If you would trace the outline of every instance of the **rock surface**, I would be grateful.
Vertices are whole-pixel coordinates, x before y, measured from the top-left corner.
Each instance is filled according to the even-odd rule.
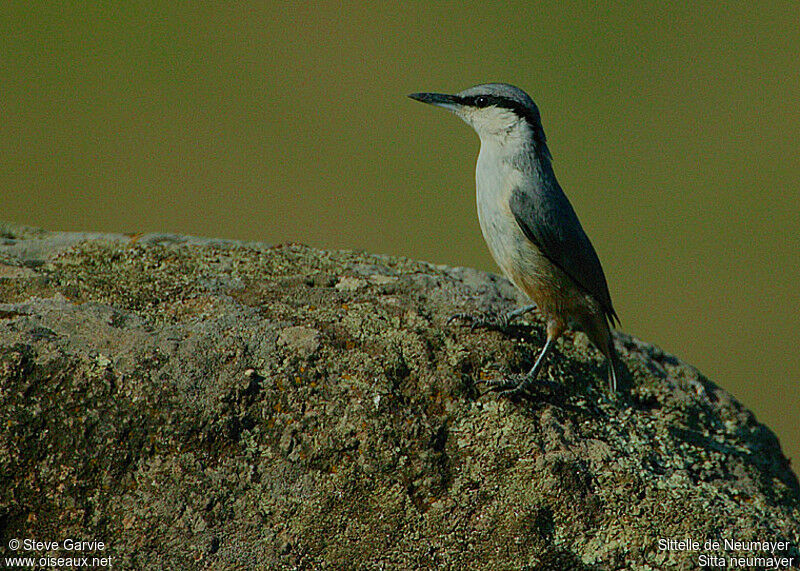
[[[702,550],[705,540],[788,542],[774,553],[797,561],[800,538],[800,490],[774,435],[728,394],[685,363],[629,336],[618,334],[615,341],[627,371],[625,394],[609,397],[603,358],[580,337],[560,340],[543,374],[565,387],[521,402],[482,393],[476,380],[529,368],[545,336],[536,314],[504,333],[445,324],[453,312],[513,309],[518,299],[506,280],[476,271],[353,252],[328,252],[298,245],[275,246],[164,235],[139,236],[55,233],[6,225],[0,228],[0,537],[4,550],[12,539],[104,541],[107,549],[76,554],[112,556],[115,569],[415,569],[696,569],[703,555],[763,557],[760,551]],[[67,556],[65,551],[7,551],[4,555]],[[700,551],[663,544],[669,539],[700,541]]]

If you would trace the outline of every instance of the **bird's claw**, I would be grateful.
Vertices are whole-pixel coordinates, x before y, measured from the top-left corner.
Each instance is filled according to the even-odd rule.
[[[474,315],[466,313],[458,313],[451,316],[446,323],[448,325],[457,320],[463,321],[468,323],[471,331],[480,328],[503,330],[509,326],[510,321],[505,314],[497,315],[488,313],[479,315]]]
[[[529,398],[533,397],[535,392],[540,392],[542,388],[557,393],[563,392],[563,388],[560,384],[547,380],[539,380],[524,374],[508,375],[495,378],[478,380],[476,384],[482,384],[487,386],[487,389],[481,396],[491,392],[513,399],[524,397]]]
[[[522,381],[513,379],[505,376],[490,379],[478,380],[475,384],[482,384],[487,387],[485,391],[481,396],[490,393],[495,393],[502,396],[517,397],[523,394]]]

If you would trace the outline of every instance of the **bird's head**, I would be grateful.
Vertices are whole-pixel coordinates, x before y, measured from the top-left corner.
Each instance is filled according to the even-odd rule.
[[[434,93],[415,93],[408,96],[413,99],[450,110],[474,128],[482,142],[495,142],[510,139],[531,139],[540,150],[546,152],[545,136],[542,126],[538,108],[531,98],[522,90],[512,85],[501,83],[490,83],[475,86],[453,95]]]

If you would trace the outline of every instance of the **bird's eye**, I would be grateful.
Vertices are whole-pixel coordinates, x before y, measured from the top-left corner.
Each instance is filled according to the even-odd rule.
[[[479,96],[475,98],[475,106],[479,108],[484,108],[488,106],[489,104],[489,100],[487,97],[483,96]]]

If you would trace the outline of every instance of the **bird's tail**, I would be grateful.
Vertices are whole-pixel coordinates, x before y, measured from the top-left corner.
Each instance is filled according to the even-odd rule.
[[[613,337],[610,337],[608,343],[608,352],[607,356],[609,369],[609,376],[610,390],[612,394],[616,394],[618,385],[617,380],[617,371],[619,363],[619,358],[614,346]]]

